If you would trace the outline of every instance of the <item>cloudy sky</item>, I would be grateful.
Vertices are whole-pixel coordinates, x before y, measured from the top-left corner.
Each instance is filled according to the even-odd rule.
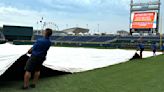
[[[111,32],[113,33],[119,30],[123,29],[128,31],[129,25],[129,8],[130,0],[0,0],[0,26],[7,25],[17,25],[28,26],[32,26],[36,29],[41,28],[41,23],[37,24],[37,21],[40,21],[43,16],[43,21],[50,22],[57,24],[57,25],[59,29],[60,30],[72,27],[81,27],[88,28],[93,32],[98,32],[98,27],[100,32]],[[151,1],[153,0],[134,0],[138,2]],[[54,24],[50,24],[46,26],[48,27],[57,28],[52,25]],[[164,4],[164,0],[160,0],[163,2]],[[164,9],[163,5],[162,6]]]

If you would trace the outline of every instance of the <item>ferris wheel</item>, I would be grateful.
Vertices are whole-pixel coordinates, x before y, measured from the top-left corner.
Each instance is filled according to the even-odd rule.
[[[46,28],[50,28],[56,31],[59,31],[59,29],[58,25],[53,22],[43,22],[42,26],[42,30],[44,30]]]
[[[42,31],[46,28],[50,28],[55,31],[59,31],[59,27],[58,26],[55,22],[49,21],[45,21],[43,17],[42,17],[40,21],[37,21],[37,28],[39,31],[39,25]]]

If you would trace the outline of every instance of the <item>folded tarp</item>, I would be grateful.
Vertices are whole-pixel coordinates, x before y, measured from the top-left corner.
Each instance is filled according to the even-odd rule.
[[[132,58],[135,53],[135,50],[131,50],[113,49],[101,49],[83,48],[79,48],[61,47],[51,47],[49,51],[48,52],[46,61],[43,64],[44,66],[53,70],[72,73],[81,72],[95,69],[105,67],[116,64],[125,62]],[[8,69],[11,67],[14,62],[16,62],[19,57],[26,53],[31,46],[29,45],[14,45],[7,43],[5,44],[1,44],[0,47],[0,76]],[[152,56],[154,54],[151,52],[145,51],[144,50],[143,55],[144,58]],[[159,51],[157,54],[161,54]]]

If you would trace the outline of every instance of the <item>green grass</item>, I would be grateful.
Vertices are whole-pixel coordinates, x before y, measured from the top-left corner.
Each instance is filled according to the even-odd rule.
[[[98,69],[91,71],[80,73],[72,74],[68,74],[56,76],[51,77],[41,78],[37,86],[37,88],[27,90],[30,92],[163,92],[164,90],[164,57],[162,54],[161,56],[153,57],[145,59],[139,60],[134,60],[129,62],[111,66],[102,69]],[[19,81],[11,81],[0,83],[0,92],[26,92],[22,90],[20,88],[21,84],[22,86],[23,81],[21,80]]]

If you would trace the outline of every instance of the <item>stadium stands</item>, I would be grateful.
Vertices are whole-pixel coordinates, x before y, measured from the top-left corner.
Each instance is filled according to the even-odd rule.
[[[78,36],[80,37],[75,37],[77,38],[72,41],[85,42],[89,42],[94,39],[98,37],[96,36]]]
[[[75,36],[61,36],[61,37],[57,39],[53,39],[51,40],[58,41],[71,41],[77,37]]]
[[[144,37],[136,36],[52,36],[51,39],[52,41],[63,42],[111,42],[111,40],[115,39],[117,40],[113,42],[116,43],[134,43],[139,42],[140,39],[142,39],[142,42],[147,43],[155,42],[159,42],[160,40],[159,41],[160,37],[158,36],[142,36]],[[34,38],[35,40],[41,37],[42,36],[35,35]],[[164,36],[163,39],[164,41]]]
[[[117,37],[115,36],[102,36],[98,37],[91,42],[107,42],[114,39],[115,38]]]
[[[155,42],[156,42],[158,46],[158,50],[160,50],[160,37],[158,36],[141,36],[143,37],[137,36],[120,36],[116,35],[104,36],[95,35],[87,36],[77,36],[73,35],[75,36],[53,36],[51,37],[52,45],[58,46],[75,47],[93,47],[98,48],[96,47],[108,48],[112,48],[129,49],[136,49],[138,45],[138,43],[142,41],[143,45],[144,43],[145,49],[151,49],[151,44]],[[35,42],[35,40],[41,37],[42,36],[35,35],[34,37],[34,41],[31,42],[14,41],[13,43],[18,45],[25,44],[30,44],[34,42]],[[164,42],[164,36],[163,38],[163,44]],[[141,39],[143,40],[140,40]]]

